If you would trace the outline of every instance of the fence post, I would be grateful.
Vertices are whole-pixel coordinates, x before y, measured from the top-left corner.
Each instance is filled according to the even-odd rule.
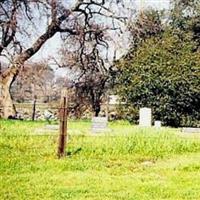
[[[36,105],[37,97],[38,96],[34,95],[33,105],[32,110],[32,121],[36,120],[35,119]]]
[[[109,104],[110,98],[108,94],[106,96],[106,115],[108,121],[109,119]]]
[[[65,147],[67,140],[66,142],[67,134],[67,103],[68,99],[67,98],[67,89],[63,89],[61,93],[60,112],[59,110],[60,126],[60,131],[58,143],[58,150],[57,154],[60,159],[62,157],[65,156]]]

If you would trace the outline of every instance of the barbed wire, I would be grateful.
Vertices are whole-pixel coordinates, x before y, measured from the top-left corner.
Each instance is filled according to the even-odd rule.
[[[56,106],[52,106],[51,103],[36,103],[36,109],[40,109],[44,108],[45,110],[45,108],[52,109],[58,109],[62,108],[62,107],[58,105]],[[25,108],[23,109],[27,108],[32,109],[33,103],[29,103],[31,102],[27,103],[14,103],[14,106],[18,108],[16,109],[21,109]],[[1,106],[0,109],[8,108],[12,108],[12,106]],[[68,106],[68,108],[73,108],[74,104],[73,103],[69,103]],[[105,104],[100,104],[103,106],[107,106],[106,102]],[[112,106],[114,106],[116,105],[109,104],[110,108]]]
[[[36,111],[38,109],[43,109],[41,108],[46,109],[62,109],[62,107],[36,107]],[[32,109],[32,107],[17,107],[18,111],[20,109]],[[6,106],[4,107],[0,107],[0,110],[3,110],[5,108],[12,108],[12,106]]]

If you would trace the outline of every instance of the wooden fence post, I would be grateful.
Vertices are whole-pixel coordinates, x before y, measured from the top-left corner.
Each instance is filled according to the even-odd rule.
[[[110,98],[108,94],[107,93],[106,100],[106,115],[108,121],[109,119],[109,104]]]
[[[32,109],[32,121],[36,120],[35,119],[36,107],[37,96],[35,94],[34,97]]]
[[[68,102],[67,95],[67,89],[63,89],[61,93],[61,97],[60,110],[59,114],[60,120],[60,131],[58,143],[58,152],[57,154],[60,159],[62,157],[65,156],[65,147],[67,140],[66,142],[67,136],[67,113],[68,115],[67,108],[67,100]]]

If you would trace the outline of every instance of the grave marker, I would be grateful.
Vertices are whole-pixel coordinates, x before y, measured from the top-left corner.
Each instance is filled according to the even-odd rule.
[[[143,107],[145,108],[141,108],[139,112],[139,126],[144,127],[151,127],[152,123],[152,113],[151,108],[149,108]]]
[[[92,120],[92,133],[96,133],[105,131],[107,128],[108,121],[107,117],[93,117]]]
[[[187,127],[183,127],[182,130],[183,133],[200,133],[200,128]]]
[[[154,123],[154,127],[159,128],[161,128],[161,124],[162,126],[161,121],[156,120]]]

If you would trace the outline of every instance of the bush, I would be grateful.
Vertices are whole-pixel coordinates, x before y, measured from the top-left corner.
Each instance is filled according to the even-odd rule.
[[[117,64],[121,72],[118,79],[119,83],[117,87],[117,92],[121,97],[129,106],[131,112],[133,106],[136,110],[142,107],[150,107],[152,108],[155,119],[163,121],[165,125],[176,127],[179,126],[199,126],[200,114],[199,110],[200,98],[200,80],[199,76],[200,66],[200,54],[194,51],[195,44],[192,40],[192,35],[184,33],[184,38],[181,37],[181,33],[175,33],[171,31],[167,31],[160,37],[154,37],[146,40],[136,51],[132,52],[131,57],[122,60]],[[136,115],[131,115],[131,119],[135,119]]]

